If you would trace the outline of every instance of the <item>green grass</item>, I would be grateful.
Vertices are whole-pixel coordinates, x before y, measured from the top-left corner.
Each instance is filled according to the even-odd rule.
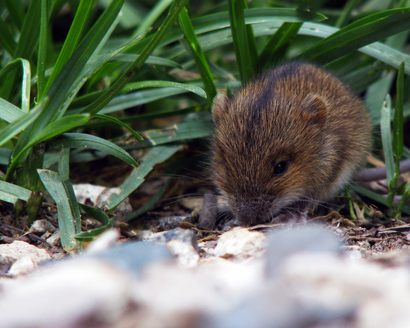
[[[186,0],[164,0],[152,3],[135,0],[82,0],[75,1],[53,0],[26,1],[20,0],[2,0],[0,4],[0,128],[0,155],[4,176],[0,192],[0,200],[12,203],[26,201],[30,212],[36,214],[41,203],[38,192],[47,189],[51,195],[65,195],[64,204],[60,202],[59,217],[65,248],[69,250],[79,247],[78,241],[90,240],[104,229],[75,237],[79,232],[78,204],[74,198],[70,181],[68,161],[77,158],[95,158],[94,149],[104,156],[115,156],[136,168],[120,187],[122,192],[111,199],[109,213],[142,183],[155,164],[165,162],[190,140],[208,137],[211,132],[211,106],[216,90],[246,82],[258,71],[288,60],[297,59],[310,60],[326,66],[351,83],[353,89],[364,96],[375,125],[376,140],[383,140],[375,148],[375,156],[386,160],[390,192],[388,197],[365,194],[376,202],[393,206],[393,196],[403,195],[403,201],[393,212],[398,216],[407,209],[403,202],[409,195],[410,185],[398,185],[397,162],[410,153],[403,143],[403,125],[409,114],[410,66],[409,44],[410,16],[410,1],[391,1],[381,9],[372,1],[348,1],[344,8],[329,9],[312,0],[306,9],[306,1],[294,1],[292,8],[287,1],[275,1],[276,7],[265,8],[242,0],[230,0],[208,13],[213,4],[204,2],[200,8]],[[53,38],[54,27],[61,21],[62,7],[71,15],[72,25],[62,43]],[[153,126],[153,119],[178,115],[182,120],[173,132]],[[127,151],[142,148],[153,148],[142,158],[134,159]],[[120,127],[122,136],[103,133],[107,126]],[[113,222],[94,211],[107,229]],[[112,142],[130,137],[133,145]],[[145,112],[139,115],[133,109],[142,105]],[[50,160],[57,152],[61,152],[60,161]],[[146,135],[145,140],[139,141],[140,135]]]

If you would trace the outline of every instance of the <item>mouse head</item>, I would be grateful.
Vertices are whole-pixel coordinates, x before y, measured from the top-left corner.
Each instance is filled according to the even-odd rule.
[[[264,222],[277,215],[297,201],[309,197],[309,188],[319,175],[323,165],[321,150],[327,118],[328,104],[324,98],[315,94],[301,94],[293,96],[278,92],[274,95],[256,83],[241,90],[230,98],[222,93],[215,99],[213,109],[214,128],[212,166],[214,181],[221,191],[226,196],[235,215],[241,224],[247,225]]]

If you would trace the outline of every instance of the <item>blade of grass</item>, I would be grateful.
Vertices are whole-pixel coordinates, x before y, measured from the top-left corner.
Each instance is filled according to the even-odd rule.
[[[394,113],[393,124],[393,148],[396,162],[399,162],[403,154],[403,116],[404,94],[404,76],[405,64],[403,61],[399,68],[396,86],[397,93],[396,97],[396,101]]]
[[[95,1],[82,0],[76,13],[68,34],[53,69],[51,76],[48,80],[44,90],[44,94],[47,92],[64,66],[72,56],[78,44],[86,26],[93,6]]]
[[[398,215],[396,218],[399,219],[401,219],[401,213],[403,210],[403,208],[405,205],[410,196],[410,182],[407,182],[405,186],[403,194],[401,199],[397,207]]]
[[[249,46],[251,36],[248,36],[246,27],[245,22],[245,17],[244,13],[245,5],[244,0],[228,0],[229,16],[234,49],[236,57],[239,73],[242,83],[244,83],[250,79],[254,74],[258,63],[253,61],[253,57],[251,54],[252,51]]]
[[[145,131],[143,135],[151,145],[155,146],[157,145],[174,142],[186,140],[190,140],[194,139],[207,137],[211,134],[212,130],[212,124],[211,120],[195,120],[197,121],[183,122],[178,124],[164,129],[158,129]]]
[[[15,53],[17,45],[9,28],[2,18],[0,16],[0,43],[9,54],[12,55]]]
[[[169,180],[165,182],[163,186],[156,192],[154,196],[151,197],[149,201],[148,201],[142,206],[138,209],[128,214],[124,220],[126,222],[128,222],[147,212],[153,208],[160,200],[167,189],[172,179],[169,179]]]
[[[58,117],[61,104],[67,100],[67,93],[73,86],[73,82],[75,81],[90,57],[96,49],[106,34],[117,17],[122,5],[125,0],[111,1],[110,6],[106,9],[95,24],[59,74],[47,93],[50,99],[50,102],[34,125],[27,128],[21,136],[14,150],[14,155],[20,153],[37,133],[42,130],[53,117]]]
[[[90,216],[103,224],[103,226],[99,228],[94,229],[90,231],[81,232],[76,234],[75,239],[79,241],[85,242],[89,242],[93,241],[96,237],[105,231],[113,227],[114,225],[114,218],[109,218],[101,209],[89,206],[83,204],[79,204],[82,210]]]
[[[5,100],[1,98],[0,99],[0,118],[6,121],[11,123],[16,121],[20,119],[24,116],[25,113],[19,108]]]
[[[403,117],[404,87],[404,75],[405,63],[403,62],[400,67],[397,78],[396,87],[397,92],[395,108],[393,118],[393,144],[392,144],[395,163],[395,169],[393,177],[389,184],[389,192],[387,200],[387,204],[393,204],[393,199],[397,192],[399,178],[400,172],[400,161],[403,154]]]
[[[167,81],[143,81],[141,82],[135,82],[127,84],[122,90],[121,93],[127,93],[138,89],[149,88],[162,88],[160,87],[178,88],[189,91],[196,94],[201,97],[206,99],[207,95],[205,91],[201,88],[193,85],[182,83]]]
[[[394,162],[392,145],[391,130],[391,100],[390,95],[387,95],[382,107],[381,119],[380,124],[382,141],[385,161],[386,167],[387,179],[389,186],[394,174],[395,167]]]
[[[161,0],[157,2],[157,3],[140,25],[133,34],[131,38],[140,37],[145,37],[149,30],[149,29],[163,12],[171,5],[172,1],[173,0]]]
[[[135,138],[139,140],[143,140],[142,136],[140,135],[136,132],[129,126],[121,121],[113,117],[107,115],[95,114],[94,117],[106,120],[112,122],[121,126],[130,132]]]
[[[121,191],[117,194],[113,194],[110,198],[110,207],[109,212],[111,212],[127,197],[143,183],[147,174],[151,171],[156,164],[163,162],[169,158],[182,148],[182,146],[174,145],[169,146],[162,146],[153,148],[148,154],[144,156],[143,161],[139,167],[132,172],[132,173],[124,182],[120,187]]]
[[[77,201],[73,186],[69,178],[70,149],[64,149],[61,155],[58,166],[58,174],[61,182],[62,182],[65,192],[68,197],[68,199],[72,215],[75,221],[75,230],[76,234],[81,233],[81,215],[78,201]],[[82,247],[81,243],[77,243],[78,252],[82,252]]]
[[[381,13],[370,15],[341,29],[327,38],[317,43],[302,53],[298,58],[302,58],[306,60],[313,60],[324,63],[329,62],[343,56],[364,46],[392,35],[401,32],[410,28],[410,8],[401,9],[387,10]]]
[[[352,190],[365,196],[377,202],[386,206],[387,206],[387,201],[386,197],[374,192],[359,186],[355,184],[350,185],[351,190]],[[407,213],[405,214],[410,214],[410,207],[406,206],[402,206],[402,212]]]
[[[69,195],[67,193],[62,181],[57,173],[49,170],[39,169],[38,172],[43,183],[50,195],[55,201],[57,206],[59,227],[61,236],[61,242],[62,246],[68,253],[76,249],[77,243],[74,238],[76,233],[76,229],[75,224],[76,220],[73,213],[69,199]]]
[[[288,47],[290,43],[296,36],[303,23],[299,22],[295,23],[289,23],[285,22],[272,36],[263,49],[259,58],[259,68],[266,69],[276,63],[280,62],[284,56]]]
[[[1,146],[10,140],[22,131],[39,117],[43,108],[46,104],[48,98],[46,98],[41,102],[27,114],[22,115],[19,119],[15,120],[0,131],[0,146]],[[1,104],[1,98],[0,101]]]
[[[166,98],[170,96],[185,93],[190,91],[185,89],[175,88],[160,88],[162,89],[157,89],[134,92],[125,95],[121,95],[115,98],[98,113],[103,114],[107,114],[119,111],[128,108],[130,108],[151,102],[160,99]],[[84,108],[75,110],[75,112],[81,112],[85,110]],[[66,113],[71,115],[72,111]]]
[[[41,100],[43,95],[46,81],[45,79],[45,75],[47,56],[47,50],[48,28],[48,21],[49,17],[48,12],[48,0],[41,0],[41,20],[40,33],[38,53],[37,70],[37,95],[38,95],[37,99]]]
[[[149,56],[146,61],[145,64],[159,65],[182,69],[182,66],[178,63],[174,61],[168,59],[155,56]],[[109,61],[116,62],[133,62],[137,59],[139,55],[127,54],[117,54]]]
[[[90,116],[89,114],[78,114],[64,117],[48,125],[33,138],[16,156],[12,156],[12,161],[7,171],[5,180],[10,181],[14,173],[15,168],[21,158],[30,148],[36,144],[47,140],[85,123],[89,120]]]
[[[24,5],[22,1],[23,0],[5,0],[3,1],[7,8],[10,14],[11,18],[13,22],[16,26],[19,31],[20,31],[23,25],[24,17]],[[0,43],[3,44],[1,41]]]
[[[209,105],[205,104],[203,105],[193,106],[177,110],[169,109],[157,111],[153,113],[139,115],[131,116],[127,116],[121,117],[120,121],[124,123],[129,123],[149,120],[157,118],[162,118],[185,115],[190,113],[199,112],[207,109]],[[91,121],[84,125],[83,128],[100,128],[111,124],[109,122],[99,121]]]
[[[82,112],[94,114],[99,112],[103,108],[120,92],[127,83],[127,82],[133,78],[149,56],[159,43],[166,32],[171,26],[188,0],[174,0],[172,4],[169,12],[166,18],[147,46],[144,49],[134,63],[132,63],[123,75],[106,91],[104,95],[81,111]]]
[[[204,54],[199,43],[195,33],[190,19],[186,8],[183,8],[179,14],[179,23],[188,43],[190,49],[198,70],[201,76],[202,81],[204,85],[209,102],[212,102],[217,93],[213,78]]]
[[[14,54],[14,58],[24,58],[29,60],[34,52],[38,43],[40,27],[41,7],[41,1],[31,1],[23,23],[22,29],[20,34],[15,53]]]
[[[19,199],[26,201],[30,198],[31,194],[31,191],[29,190],[13,184],[3,181],[0,180],[0,193],[1,191],[0,198],[1,200],[6,201],[10,203],[14,203]]]
[[[350,18],[352,12],[358,2],[358,0],[349,0],[345,5],[342,15],[340,15],[335,25],[335,27],[341,28],[342,27],[345,25],[346,25]]]
[[[79,133],[67,133],[49,142],[48,145],[50,150],[58,150],[66,148],[86,148],[99,150],[114,156],[135,167],[138,167],[138,164],[128,153],[118,146],[104,139],[91,135]]]

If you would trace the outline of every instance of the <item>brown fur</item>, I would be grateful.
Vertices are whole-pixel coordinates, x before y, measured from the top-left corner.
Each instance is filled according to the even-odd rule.
[[[339,191],[343,186],[364,163],[366,155],[371,147],[371,123],[363,102],[344,84],[332,74],[311,64],[295,62],[282,65],[269,71],[249,82],[230,99],[224,94],[218,95],[213,105],[214,131],[212,150],[213,154],[211,167],[215,183],[226,196],[235,215],[241,224],[248,225],[268,221],[279,215],[306,212],[307,208],[313,208],[316,203],[330,197]],[[281,176],[274,176],[274,163],[288,161],[288,170]]]

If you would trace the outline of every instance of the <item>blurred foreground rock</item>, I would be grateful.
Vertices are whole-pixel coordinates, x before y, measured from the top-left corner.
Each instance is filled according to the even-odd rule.
[[[0,327],[189,327],[208,328],[273,327],[277,328],[328,327],[376,328],[381,327],[410,327],[410,312],[407,305],[410,301],[410,273],[407,254],[403,265],[388,269],[375,262],[364,261],[357,252],[343,253],[339,247],[340,242],[327,231],[316,227],[307,227],[279,231],[268,236],[258,232],[250,232],[246,229],[236,229],[221,236],[218,246],[214,249],[196,243],[189,232],[177,230],[153,237],[150,242],[142,242],[117,246],[101,251],[37,268],[32,274],[13,280],[2,279],[0,286]],[[197,252],[197,260],[187,261],[184,251]]]

